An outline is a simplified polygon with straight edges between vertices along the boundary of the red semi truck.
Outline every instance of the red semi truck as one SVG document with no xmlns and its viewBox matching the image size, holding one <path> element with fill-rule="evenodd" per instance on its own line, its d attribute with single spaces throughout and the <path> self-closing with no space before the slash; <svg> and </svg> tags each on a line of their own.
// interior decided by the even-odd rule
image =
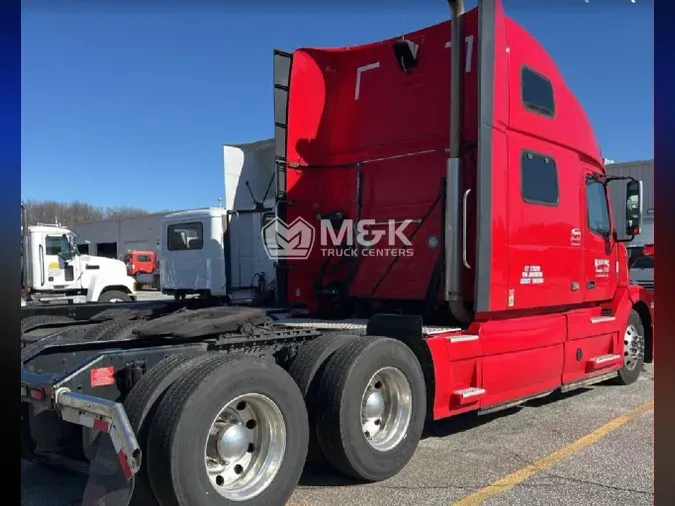
<svg viewBox="0 0 675 506">
<path fill-rule="evenodd" d="M 503 13 L 501 0 L 481 0 L 477 8 L 464 13 L 463 2 L 451 1 L 452 21 L 367 46 L 275 52 L 276 214 L 265 221 L 285 253 L 277 254 L 277 309 L 215 305 L 209 299 L 106 305 L 47 310 L 25 309 L 22 321 L 22 441 L 26 458 L 90 471 L 85 502 L 106 496 L 106 504 L 284 504 L 296 486 L 311 442 L 337 471 L 364 481 L 381 481 L 399 472 L 414 454 L 425 423 L 468 411 L 488 412 L 556 392 L 610 380 L 626 385 L 635 381 L 654 350 L 653 298 L 647 290 L 629 284 L 625 246 L 617 240 L 607 194 L 608 178 L 591 124 L 546 51 L 522 28 Z M 369 238 L 382 223 L 408 226 L 389 247 L 395 254 L 383 255 L 374 240 L 350 242 L 350 231 L 366 220 Z M 627 202 L 633 224 L 641 222 L 640 181 L 628 181 Z M 332 236 L 333 255 L 313 245 L 317 229 Z"/>
</svg>

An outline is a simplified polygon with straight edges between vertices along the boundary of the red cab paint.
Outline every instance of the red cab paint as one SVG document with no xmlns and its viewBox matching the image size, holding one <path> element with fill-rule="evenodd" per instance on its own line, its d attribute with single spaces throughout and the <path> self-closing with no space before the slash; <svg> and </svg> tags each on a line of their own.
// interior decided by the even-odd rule
<svg viewBox="0 0 675 506">
<path fill-rule="evenodd" d="M 624 336 L 631 308 L 639 312 L 644 327 L 648 362 L 653 352 L 653 295 L 636 286 L 629 286 L 626 247 L 615 239 L 602 154 L 587 115 L 567 85 L 552 58 L 530 34 L 503 13 L 501 0 L 484 0 L 482 6 L 463 14 L 460 175 L 457 202 L 450 202 L 446 191 L 451 97 L 450 22 L 445 22 L 402 36 L 417 46 L 416 65 L 404 68 L 393 47 L 400 37 L 356 47 L 327 49 L 305 48 L 275 55 L 289 66 L 287 81 L 275 82 L 279 96 L 275 110 L 280 217 L 290 224 L 300 218 L 318 228 L 322 219 L 414 220 L 407 232 L 415 254 L 396 258 L 365 254 L 350 258 L 329 257 L 317 246 L 306 260 L 284 260 L 280 285 L 289 304 L 299 304 L 321 317 L 369 315 L 378 312 L 421 313 L 427 318 L 458 326 L 460 330 L 424 337 L 434 368 L 434 418 L 440 418 L 471 409 L 486 408 L 545 393 L 572 383 L 589 380 L 619 370 L 624 364 Z M 464 309 L 471 317 L 457 321 L 449 309 L 453 296 L 439 279 L 450 268 L 458 269 Z M 445 233 L 460 236 L 460 254 L 451 259 L 443 252 Z M 449 226 L 447 208 L 461 213 L 458 230 Z"/>
<path fill-rule="evenodd" d="M 157 254 L 153 251 L 142 251 L 131 251 L 126 254 L 124 258 L 124 261 L 127 266 L 128 275 L 134 277 L 139 273 L 146 274 L 150 274 L 154 273 L 157 267 Z"/>
</svg>

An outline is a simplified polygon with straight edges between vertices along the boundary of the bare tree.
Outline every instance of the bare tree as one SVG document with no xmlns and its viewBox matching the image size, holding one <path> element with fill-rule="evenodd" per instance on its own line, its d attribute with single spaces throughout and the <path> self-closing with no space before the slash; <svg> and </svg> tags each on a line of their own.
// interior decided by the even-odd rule
<svg viewBox="0 0 675 506">
<path fill-rule="evenodd" d="M 100 207 L 78 201 L 68 203 L 53 201 L 46 201 L 28 200 L 24 202 L 26 209 L 26 217 L 29 225 L 41 223 L 55 224 L 56 223 L 69 227 L 81 222 L 99 220 L 111 218 L 125 218 L 143 216 L 150 214 L 147 210 L 127 206 L 111 207 Z"/>
</svg>

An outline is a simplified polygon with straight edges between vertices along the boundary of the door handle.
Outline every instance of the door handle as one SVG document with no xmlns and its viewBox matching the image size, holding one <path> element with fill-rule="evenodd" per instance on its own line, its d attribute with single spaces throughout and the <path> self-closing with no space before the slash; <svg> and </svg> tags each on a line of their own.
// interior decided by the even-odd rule
<svg viewBox="0 0 675 506">
<path fill-rule="evenodd" d="M 589 281 L 587 282 L 587 286 L 590 290 L 591 289 L 595 288 L 596 284 L 596 282 L 594 281 Z"/>
</svg>

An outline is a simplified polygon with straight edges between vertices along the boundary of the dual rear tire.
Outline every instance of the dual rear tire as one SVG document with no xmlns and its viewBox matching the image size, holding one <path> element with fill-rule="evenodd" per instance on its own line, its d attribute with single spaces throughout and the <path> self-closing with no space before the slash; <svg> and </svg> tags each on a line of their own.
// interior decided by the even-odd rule
<svg viewBox="0 0 675 506">
<path fill-rule="evenodd" d="M 316 449 L 332 467 L 348 476 L 365 481 L 379 481 L 395 475 L 409 462 L 420 440 L 426 412 L 426 392 L 421 368 L 415 356 L 404 344 L 388 338 L 335 335 L 322 337 L 302 347 L 287 372 L 271 361 L 243 354 L 209 353 L 198 352 L 168 357 L 151 369 L 132 389 L 123 404 L 143 453 L 143 464 L 137 476 L 131 504 L 151 506 L 224 505 L 261 505 L 286 503 L 297 485 L 307 457 L 310 435 Z"/>
<path fill-rule="evenodd" d="M 414 454 L 421 437 L 426 415 L 426 391 L 423 373 L 417 358 L 405 344 L 390 338 L 371 336 L 332 336 L 328 334 L 301 349 L 289 370 L 303 391 L 310 415 L 310 427 L 311 439 L 327 462 L 339 472 L 360 481 L 380 481 L 394 476 L 407 464 Z"/>
<path fill-rule="evenodd" d="M 250 356 L 208 353 L 190 356 L 185 355 L 169 357 L 152 369 L 134 387 L 125 401 L 125 407 L 144 454 L 144 463 L 137 477 L 132 504 L 143 505 L 219 505 L 240 504 L 247 505 L 284 504 L 290 497 L 298 482 L 305 461 L 308 444 L 307 412 L 301 393 L 292 378 L 274 362 Z"/>
</svg>

